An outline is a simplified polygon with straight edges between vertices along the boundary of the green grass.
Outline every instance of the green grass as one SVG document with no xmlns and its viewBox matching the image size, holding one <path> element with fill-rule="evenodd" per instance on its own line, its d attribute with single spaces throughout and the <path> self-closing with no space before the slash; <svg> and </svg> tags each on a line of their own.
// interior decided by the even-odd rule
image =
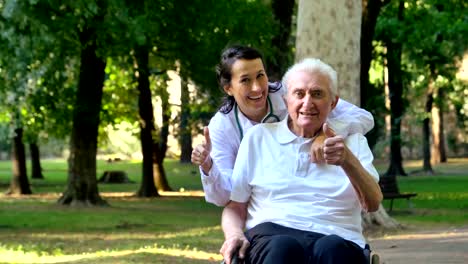
<svg viewBox="0 0 468 264">
<path fill-rule="evenodd" d="M 138 198 L 131 196 L 140 188 L 141 178 L 141 163 L 127 162 L 108 163 L 104 161 L 98 161 L 97 174 L 99 178 L 105 170 L 124 170 L 134 183 L 122 184 L 98 184 L 101 194 L 111 207 L 97 208 L 72 208 L 61 206 L 56 203 L 60 193 L 64 191 L 67 178 L 67 163 L 62 160 L 44 160 L 42 163 L 45 180 L 29 179 L 34 194 L 30 196 L 14 197 L 0 195 L 0 263 L 218 263 L 220 259 L 218 252 L 223 239 L 220 224 L 221 209 L 205 202 L 203 197 L 176 197 L 167 196 L 156 198 Z M 165 165 L 169 184 L 175 191 L 183 188 L 187 191 L 202 189 L 197 167 L 189 164 L 182 164 L 174 160 L 166 160 Z M 0 164 L 0 192 L 4 192 L 8 187 L 11 175 L 11 163 L 3 160 Z M 120 192 L 125 192 L 124 196 L 114 195 Z"/>
<path fill-rule="evenodd" d="M 407 177 L 398 177 L 397 180 L 400 192 L 412 192 L 417 193 L 416 197 L 411 198 L 412 209 L 405 199 L 398 199 L 394 200 L 393 211 L 390 215 L 401 223 L 414 227 L 459 226 L 468 225 L 468 159 L 450 159 L 447 163 L 439 164 L 433 167 L 436 175 L 425 175 L 420 172 L 422 165 L 422 160 L 405 162 L 404 167 L 409 176 Z M 384 173 L 387 166 L 386 164 L 378 164 L 377 167 L 380 173 Z M 384 199 L 383 204 L 385 208 L 389 209 L 390 201 Z"/>
<path fill-rule="evenodd" d="M 67 179 L 67 165 L 66 161 L 58 159 L 43 160 L 41 164 L 45 180 L 29 179 L 33 193 L 63 192 L 65 187 L 65 183 Z M 109 170 L 118 170 L 125 171 L 130 179 L 134 183 L 122 184 L 100 184 L 98 189 L 102 192 L 136 192 L 139 188 L 141 181 L 141 162 L 123 161 L 111 163 L 102 160 L 98 160 L 97 165 L 97 178 L 101 177 L 104 171 Z M 182 164 L 175 160 L 167 159 L 164 164 L 170 186 L 175 190 L 179 190 L 183 188 L 186 190 L 202 190 L 201 182 L 199 179 L 199 169 L 191 164 Z M 11 162 L 7 161 L 0 161 L 0 192 L 4 192 L 8 187 L 11 175 Z M 29 162 L 27 167 L 30 168 Z"/>
<path fill-rule="evenodd" d="M 106 170 L 124 170 L 134 183 L 122 184 L 98 184 L 101 194 L 111 207 L 97 208 L 73 208 L 61 206 L 56 203 L 60 193 L 64 191 L 67 177 L 67 164 L 62 160 L 43 160 L 45 180 L 31 180 L 33 196 L 10 197 L 0 194 L 0 263 L 155 263 L 219 263 L 220 257 L 218 252 L 223 239 L 219 224 L 221 209 L 206 203 L 202 197 L 165 196 L 157 198 L 137 198 L 130 195 L 138 190 L 141 180 L 141 164 L 132 162 L 109 163 L 102 161 L 98 162 L 98 178 Z M 398 177 L 400 191 L 419 193 L 412 200 L 414 208 L 410 210 L 405 200 L 395 200 L 394 209 L 391 215 L 401 223 L 416 227 L 468 226 L 468 159 L 461 159 L 435 167 L 437 175 L 429 176 L 411 174 L 407 177 Z M 174 160 L 168 160 L 165 164 L 169 183 L 174 190 L 202 190 L 197 168 L 189 164 L 183 165 Z M 4 192 L 8 187 L 11 175 L 11 162 L 1 161 L 0 166 L 0 192 Z M 418 162 L 405 164 L 409 173 L 418 169 Z M 388 201 L 384 201 L 384 206 L 388 207 Z M 378 169 L 382 172 L 385 165 Z M 123 191 L 125 195 L 117 195 Z"/>
</svg>

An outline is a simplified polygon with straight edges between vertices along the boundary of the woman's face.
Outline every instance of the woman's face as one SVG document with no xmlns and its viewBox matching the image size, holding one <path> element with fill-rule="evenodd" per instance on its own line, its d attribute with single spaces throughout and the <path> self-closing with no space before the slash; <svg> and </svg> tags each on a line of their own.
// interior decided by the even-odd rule
<svg viewBox="0 0 468 264">
<path fill-rule="evenodd" d="M 300 71 L 292 74 L 288 82 L 287 103 L 289 115 L 292 121 L 290 127 L 293 132 L 297 135 L 310 138 L 314 136 L 321 128 L 331 111 L 336 105 L 338 97 L 332 98 L 332 95 L 330 91 L 330 81 L 328 77 L 318 72 L 312 72 L 312 73 Z"/>
<path fill-rule="evenodd" d="M 234 62 L 231 69 L 231 80 L 230 84 L 224 87 L 226 93 L 234 97 L 240 111 L 250 119 L 259 122 L 267 114 L 267 103 L 266 103 L 268 92 L 268 80 L 261 58 L 251 60 L 241 59 Z"/>
</svg>

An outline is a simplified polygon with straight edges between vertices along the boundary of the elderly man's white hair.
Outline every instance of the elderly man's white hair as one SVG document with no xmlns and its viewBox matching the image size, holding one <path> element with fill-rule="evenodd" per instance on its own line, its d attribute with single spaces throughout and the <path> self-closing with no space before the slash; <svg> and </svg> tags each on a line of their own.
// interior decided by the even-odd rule
<svg viewBox="0 0 468 264">
<path fill-rule="evenodd" d="M 288 90 L 288 83 L 290 78 L 293 74 L 297 72 L 318 73 L 322 74 L 328 77 L 330 81 L 330 91 L 334 102 L 337 91 L 337 74 L 335 70 L 329 65 L 323 62 L 319 59 L 313 58 L 306 58 L 290 67 L 284 75 L 282 79 L 282 85 Z"/>
</svg>

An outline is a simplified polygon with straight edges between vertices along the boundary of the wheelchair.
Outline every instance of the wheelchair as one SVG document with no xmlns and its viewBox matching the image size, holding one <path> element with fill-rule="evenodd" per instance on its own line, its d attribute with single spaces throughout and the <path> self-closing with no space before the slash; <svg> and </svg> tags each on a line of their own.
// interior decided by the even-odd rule
<svg viewBox="0 0 468 264">
<path fill-rule="evenodd" d="M 367 260 L 367 263 L 372 264 L 380 264 L 380 256 L 372 252 L 369 245 L 367 244 L 366 243 L 364 250 L 364 254 Z M 243 264 L 243 260 L 238 257 L 238 254 L 234 254 L 234 255 L 231 262 L 233 264 Z M 225 263 L 224 259 L 221 263 L 221 264 L 225 264 Z"/>
</svg>

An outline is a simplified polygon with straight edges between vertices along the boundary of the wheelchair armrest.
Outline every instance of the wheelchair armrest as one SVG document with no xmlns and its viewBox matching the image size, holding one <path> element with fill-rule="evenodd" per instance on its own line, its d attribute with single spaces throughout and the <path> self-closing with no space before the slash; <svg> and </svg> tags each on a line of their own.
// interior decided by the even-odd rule
<svg viewBox="0 0 468 264">
<path fill-rule="evenodd" d="M 233 254 L 231 264 L 242 264 L 244 263 L 242 258 L 241 260 L 238 256 L 238 251 L 237 251 Z M 224 259 L 221 263 L 221 264 L 225 264 L 226 263 Z"/>
</svg>

